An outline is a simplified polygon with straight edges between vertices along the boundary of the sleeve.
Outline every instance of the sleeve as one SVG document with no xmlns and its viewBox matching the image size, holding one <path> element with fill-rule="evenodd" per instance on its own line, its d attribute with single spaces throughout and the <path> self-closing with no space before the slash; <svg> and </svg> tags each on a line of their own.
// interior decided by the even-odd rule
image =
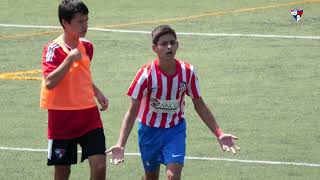
<svg viewBox="0 0 320 180">
<path fill-rule="evenodd" d="M 187 86 L 187 95 L 191 97 L 193 99 L 197 99 L 201 97 L 200 87 L 199 86 L 198 77 L 196 72 L 194 68 L 192 67 L 194 66 L 190 66 L 191 74 L 189 82 Z"/>
<path fill-rule="evenodd" d="M 147 68 L 143 68 L 145 67 L 139 69 L 127 92 L 127 95 L 134 99 L 141 101 L 144 96 L 146 96 L 147 92 Z"/>
<path fill-rule="evenodd" d="M 50 43 L 49 43 L 45 46 L 42 57 L 42 72 L 44 77 L 48 76 L 48 74 L 49 74 L 53 71 L 61 64 L 61 60 L 59 60 L 60 55 L 58 49 L 61 47 L 56 43 L 52 43 L 54 42 Z"/>
</svg>

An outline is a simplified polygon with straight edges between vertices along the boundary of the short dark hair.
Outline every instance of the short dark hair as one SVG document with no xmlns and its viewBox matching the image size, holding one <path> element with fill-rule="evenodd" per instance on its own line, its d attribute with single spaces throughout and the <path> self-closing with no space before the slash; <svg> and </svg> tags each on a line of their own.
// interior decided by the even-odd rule
<svg viewBox="0 0 320 180">
<path fill-rule="evenodd" d="M 61 25 L 63 26 L 62 21 L 62 19 L 66 20 L 69 24 L 71 21 L 74 17 L 76 13 L 80 13 L 84 15 L 86 15 L 90 12 L 89 11 L 86 5 L 80 0 L 62 0 L 60 4 L 59 3 L 58 12 L 59 20 Z"/>
<path fill-rule="evenodd" d="M 162 25 L 155 27 L 151 34 L 152 38 L 152 43 L 156 45 L 158 42 L 160 37 L 167 34 L 172 34 L 175 38 L 176 40 L 177 38 L 176 34 L 174 30 L 175 29 L 173 29 L 168 25 Z"/>
</svg>

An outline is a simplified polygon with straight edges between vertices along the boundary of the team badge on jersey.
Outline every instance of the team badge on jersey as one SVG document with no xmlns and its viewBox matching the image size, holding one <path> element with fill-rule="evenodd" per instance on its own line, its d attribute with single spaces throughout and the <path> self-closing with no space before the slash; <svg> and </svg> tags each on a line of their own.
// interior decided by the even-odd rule
<svg viewBox="0 0 320 180">
<path fill-rule="evenodd" d="M 183 83 L 180 83 L 179 87 L 179 91 L 182 92 L 184 92 L 186 89 L 186 84 L 188 83 L 185 82 L 181 82 Z"/>
<path fill-rule="evenodd" d="M 66 151 L 65 149 L 55 149 L 55 153 L 56 155 L 59 159 L 63 157 L 65 155 Z"/>
<path fill-rule="evenodd" d="M 301 19 L 303 12 L 303 10 L 301 9 L 291 9 L 291 12 L 290 10 L 293 19 L 296 23 L 297 22 Z"/>
</svg>

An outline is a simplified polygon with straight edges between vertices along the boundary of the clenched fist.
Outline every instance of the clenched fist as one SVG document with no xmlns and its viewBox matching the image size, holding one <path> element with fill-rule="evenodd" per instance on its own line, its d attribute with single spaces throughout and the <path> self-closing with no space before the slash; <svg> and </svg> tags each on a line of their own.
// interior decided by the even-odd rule
<svg viewBox="0 0 320 180">
<path fill-rule="evenodd" d="M 72 61 L 77 61 L 81 60 L 82 56 L 81 52 L 76 48 L 74 49 L 72 49 L 69 54 L 69 58 L 70 57 Z"/>
</svg>

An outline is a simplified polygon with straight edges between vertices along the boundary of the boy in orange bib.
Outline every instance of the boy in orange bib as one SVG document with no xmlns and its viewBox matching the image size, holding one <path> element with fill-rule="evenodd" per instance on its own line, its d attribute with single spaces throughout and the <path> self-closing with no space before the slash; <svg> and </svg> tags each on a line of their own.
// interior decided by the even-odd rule
<svg viewBox="0 0 320 180">
<path fill-rule="evenodd" d="M 108 100 L 98 88 L 94 84 L 91 77 L 90 64 L 93 54 L 93 46 L 91 42 L 82 38 L 86 35 L 88 27 L 88 9 L 84 3 L 79 0 L 63 0 L 59 6 L 59 20 L 64 30 L 63 34 L 46 45 L 43 52 L 42 63 L 43 77 L 41 90 L 40 107 L 48 110 L 48 166 L 54 166 L 54 179 L 68 179 L 71 171 L 71 164 L 77 164 L 77 145 L 79 144 L 82 149 L 82 154 L 81 161 L 88 159 L 90 167 L 91 175 L 90 179 L 105 179 L 106 175 L 105 137 L 99 111 L 94 99 L 95 96 L 101 106 L 100 110 L 103 111 L 107 109 L 108 105 Z"/>
</svg>

